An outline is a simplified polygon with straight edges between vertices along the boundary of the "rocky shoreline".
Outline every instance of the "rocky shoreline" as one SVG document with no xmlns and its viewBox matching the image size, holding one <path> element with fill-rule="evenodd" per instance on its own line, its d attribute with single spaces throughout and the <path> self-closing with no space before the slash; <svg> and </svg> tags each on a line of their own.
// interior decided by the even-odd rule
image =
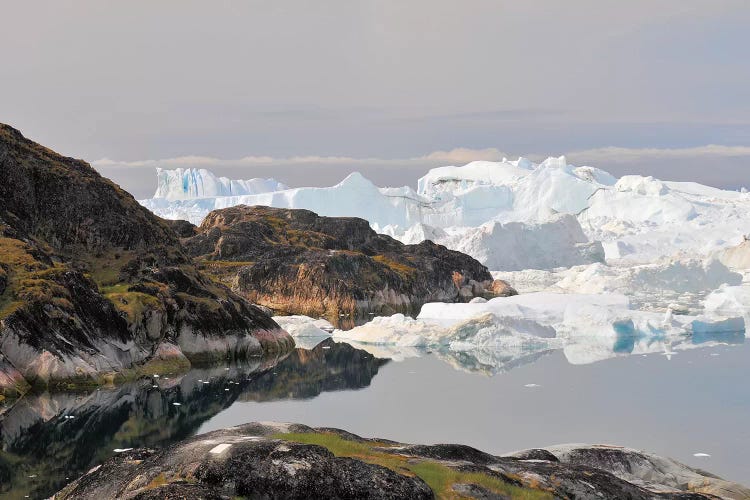
<svg viewBox="0 0 750 500">
<path fill-rule="evenodd" d="M 55 500 L 117 498 L 139 499 L 174 498 L 226 499 L 239 497 L 252 498 L 505 498 L 549 499 L 554 498 L 702 499 L 709 498 L 750 498 L 750 489 L 669 459 L 622 447 L 573 445 L 527 450 L 504 456 L 495 456 L 461 444 L 411 445 L 380 439 L 365 439 L 340 429 L 312 428 L 303 425 L 264 422 L 247 424 L 199 435 L 161 450 L 143 449 L 125 451 L 94 468 L 53 496 Z"/>
<path fill-rule="evenodd" d="M 60 155 L 28 139 L 11 127 L 0 123 L 0 170 L 4 176 L 0 186 L 0 397 L 15 397 L 32 387 L 69 388 L 106 383 L 140 375 L 189 368 L 192 363 L 252 357 L 288 351 L 294 342 L 265 312 L 202 273 L 184 251 L 172 227 L 137 203 L 133 197 L 82 161 Z"/>
</svg>

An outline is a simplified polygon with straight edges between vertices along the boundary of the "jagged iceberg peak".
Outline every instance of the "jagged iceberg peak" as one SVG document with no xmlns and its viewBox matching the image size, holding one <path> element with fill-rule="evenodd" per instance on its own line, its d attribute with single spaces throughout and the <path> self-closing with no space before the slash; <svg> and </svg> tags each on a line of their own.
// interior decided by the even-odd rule
<svg viewBox="0 0 750 500">
<path fill-rule="evenodd" d="M 348 175 L 334 187 L 342 188 L 357 189 L 365 189 L 378 190 L 377 186 L 364 176 L 360 173 L 355 171 Z"/>
<path fill-rule="evenodd" d="M 157 189 L 153 197 L 171 200 L 192 199 L 225 196 L 237 196 L 273 192 L 288 189 L 284 184 L 272 178 L 267 179 L 257 178 L 245 180 L 234 180 L 224 177 L 218 177 L 207 169 L 187 168 L 179 168 L 170 170 L 157 168 Z"/>
</svg>

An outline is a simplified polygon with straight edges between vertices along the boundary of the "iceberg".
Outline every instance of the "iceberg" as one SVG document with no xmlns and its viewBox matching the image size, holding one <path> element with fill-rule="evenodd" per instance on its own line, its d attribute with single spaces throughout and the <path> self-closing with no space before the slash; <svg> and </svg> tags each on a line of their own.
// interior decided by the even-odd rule
<svg viewBox="0 0 750 500">
<path fill-rule="evenodd" d="M 296 339 L 304 337 L 319 338 L 328 338 L 335 327 L 331 323 L 324 319 L 317 319 L 302 315 L 290 315 L 288 316 L 275 316 L 272 318 L 280 326 Z"/>
<path fill-rule="evenodd" d="M 247 180 L 234 180 L 224 177 L 217 177 L 211 172 L 205 169 L 192 168 L 168 170 L 157 168 L 157 187 L 154 197 L 171 201 L 178 200 L 256 194 L 284 190 L 288 189 L 285 185 L 274 179 L 267 179 L 255 178 Z"/>
<path fill-rule="evenodd" d="M 666 259 L 705 259 L 742 243 L 749 227 L 750 193 L 723 190 L 695 183 L 662 181 L 648 176 L 628 175 L 618 179 L 597 167 L 569 165 L 565 157 L 551 158 L 537 164 L 525 158 L 497 162 L 477 161 L 461 166 L 436 167 L 418 180 L 416 191 L 410 187 L 379 187 L 355 172 L 335 186 L 290 188 L 272 179 L 230 180 L 201 169 L 157 170 L 158 187 L 154 197 L 140 202 L 161 217 L 188 220 L 198 225 L 209 211 L 240 204 L 309 209 L 321 215 L 366 218 L 375 230 L 411 244 L 427 239 L 470 254 L 495 271 L 544 270 L 601 262 L 625 266 L 656 263 Z M 747 268 L 749 260 L 743 257 L 742 249 L 723 258 L 733 267 Z"/>
</svg>

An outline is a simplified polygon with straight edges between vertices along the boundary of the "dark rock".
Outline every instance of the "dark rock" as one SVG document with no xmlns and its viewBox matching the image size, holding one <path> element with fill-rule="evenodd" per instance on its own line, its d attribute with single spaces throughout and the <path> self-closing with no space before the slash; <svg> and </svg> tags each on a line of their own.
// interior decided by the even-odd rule
<svg viewBox="0 0 750 500">
<path fill-rule="evenodd" d="M 452 490 L 460 495 L 464 498 L 470 498 L 478 500 L 512 500 L 511 496 L 494 492 L 474 484 L 469 484 L 457 483 L 452 486 Z"/>
<path fill-rule="evenodd" d="M 0 355 L 29 382 L 38 386 L 64 383 L 88 384 L 101 382 L 104 374 L 121 373 L 151 364 L 148 369 L 185 364 L 185 355 L 194 359 L 259 355 L 265 350 L 286 350 L 294 344 L 289 336 L 267 315 L 223 286 L 202 275 L 181 248 L 178 237 L 168 224 L 139 205 L 131 196 L 81 160 L 63 157 L 23 137 L 16 129 L 0 124 L 0 285 Z"/>
<path fill-rule="evenodd" d="M 558 458 L 555 455 L 548 451 L 543 449 L 530 449 L 511 455 L 521 460 L 541 460 L 553 462 L 559 462 Z"/>
<path fill-rule="evenodd" d="M 197 234 L 197 227 L 193 224 L 188 221 L 184 220 L 169 220 L 165 219 L 164 222 L 181 238 L 186 238 L 194 236 Z"/>
<path fill-rule="evenodd" d="M 387 314 L 418 311 L 423 303 L 431 301 L 467 301 L 476 296 L 493 294 L 489 289 L 493 280 L 486 268 L 473 258 L 428 241 L 415 245 L 405 245 L 390 237 L 375 233 L 365 220 L 357 218 L 322 217 L 308 210 L 281 209 L 259 206 L 237 206 L 210 212 L 198 229 L 199 234 L 183 241 L 189 253 L 203 262 L 203 268 L 250 300 L 279 312 L 329 317 L 335 321 L 341 315 L 361 316 L 368 313 Z"/>
<path fill-rule="evenodd" d="M 678 485 L 644 481 L 653 471 L 631 471 L 629 480 L 604 469 L 611 466 L 611 457 L 597 452 L 586 456 L 587 465 L 510 457 L 496 457 L 465 446 L 453 445 L 420 446 L 365 439 L 339 430 L 310 428 L 299 424 L 253 423 L 197 436 L 157 452 L 145 451 L 135 459 L 134 451 L 115 457 L 72 483 L 56 495 L 55 499 L 154 498 L 152 490 L 180 492 L 190 484 L 197 495 L 222 495 L 223 499 L 237 496 L 256 498 L 430 498 L 454 494 L 479 499 L 536 498 L 700 499 L 714 498 L 719 493 L 730 498 L 746 498 L 750 491 L 742 486 L 699 473 L 669 459 L 661 459 L 673 476 L 664 476 L 667 481 L 689 474 L 693 480 Z M 524 456 L 538 455 L 539 450 L 529 450 Z M 605 460 L 599 469 L 596 456 Z"/>
<path fill-rule="evenodd" d="M 439 444 L 435 445 L 411 445 L 404 448 L 407 453 L 429 458 L 433 458 L 441 460 L 458 461 L 464 461 L 476 464 L 486 465 L 498 462 L 498 458 L 492 455 L 465 445 L 453 444 Z"/>
<path fill-rule="evenodd" d="M 204 485 L 178 481 L 173 483 L 168 484 L 143 491 L 134 496 L 132 500 L 226 500 L 225 496 L 221 495 L 211 488 Z"/>
</svg>

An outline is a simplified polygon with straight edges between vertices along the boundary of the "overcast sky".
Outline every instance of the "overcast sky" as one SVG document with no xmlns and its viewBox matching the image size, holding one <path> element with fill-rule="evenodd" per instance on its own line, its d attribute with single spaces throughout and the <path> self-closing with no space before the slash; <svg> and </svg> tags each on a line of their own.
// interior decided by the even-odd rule
<svg viewBox="0 0 750 500">
<path fill-rule="evenodd" d="M 294 1 L 48 1 L 22 2 L 2 0 L 0 36 L 0 120 L 21 129 L 25 135 L 62 153 L 86 159 L 141 198 L 152 194 L 155 164 L 190 166 L 188 160 L 154 162 L 188 156 L 210 157 L 196 162 L 223 174 L 247 178 L 272 175 L 292 185 L 330 184 L 355 168 L 382 185 L 412 183 L 428 167 L 475 158 L 568 155 L 572 162 L 593 164 L 617 174 L 633 172 L 674 179 L 690 179 L 726 187 L 750 186 L 750 63 L 750 3 L 745 0 L 514 1 L 358 0 Z"/>
</svg>

